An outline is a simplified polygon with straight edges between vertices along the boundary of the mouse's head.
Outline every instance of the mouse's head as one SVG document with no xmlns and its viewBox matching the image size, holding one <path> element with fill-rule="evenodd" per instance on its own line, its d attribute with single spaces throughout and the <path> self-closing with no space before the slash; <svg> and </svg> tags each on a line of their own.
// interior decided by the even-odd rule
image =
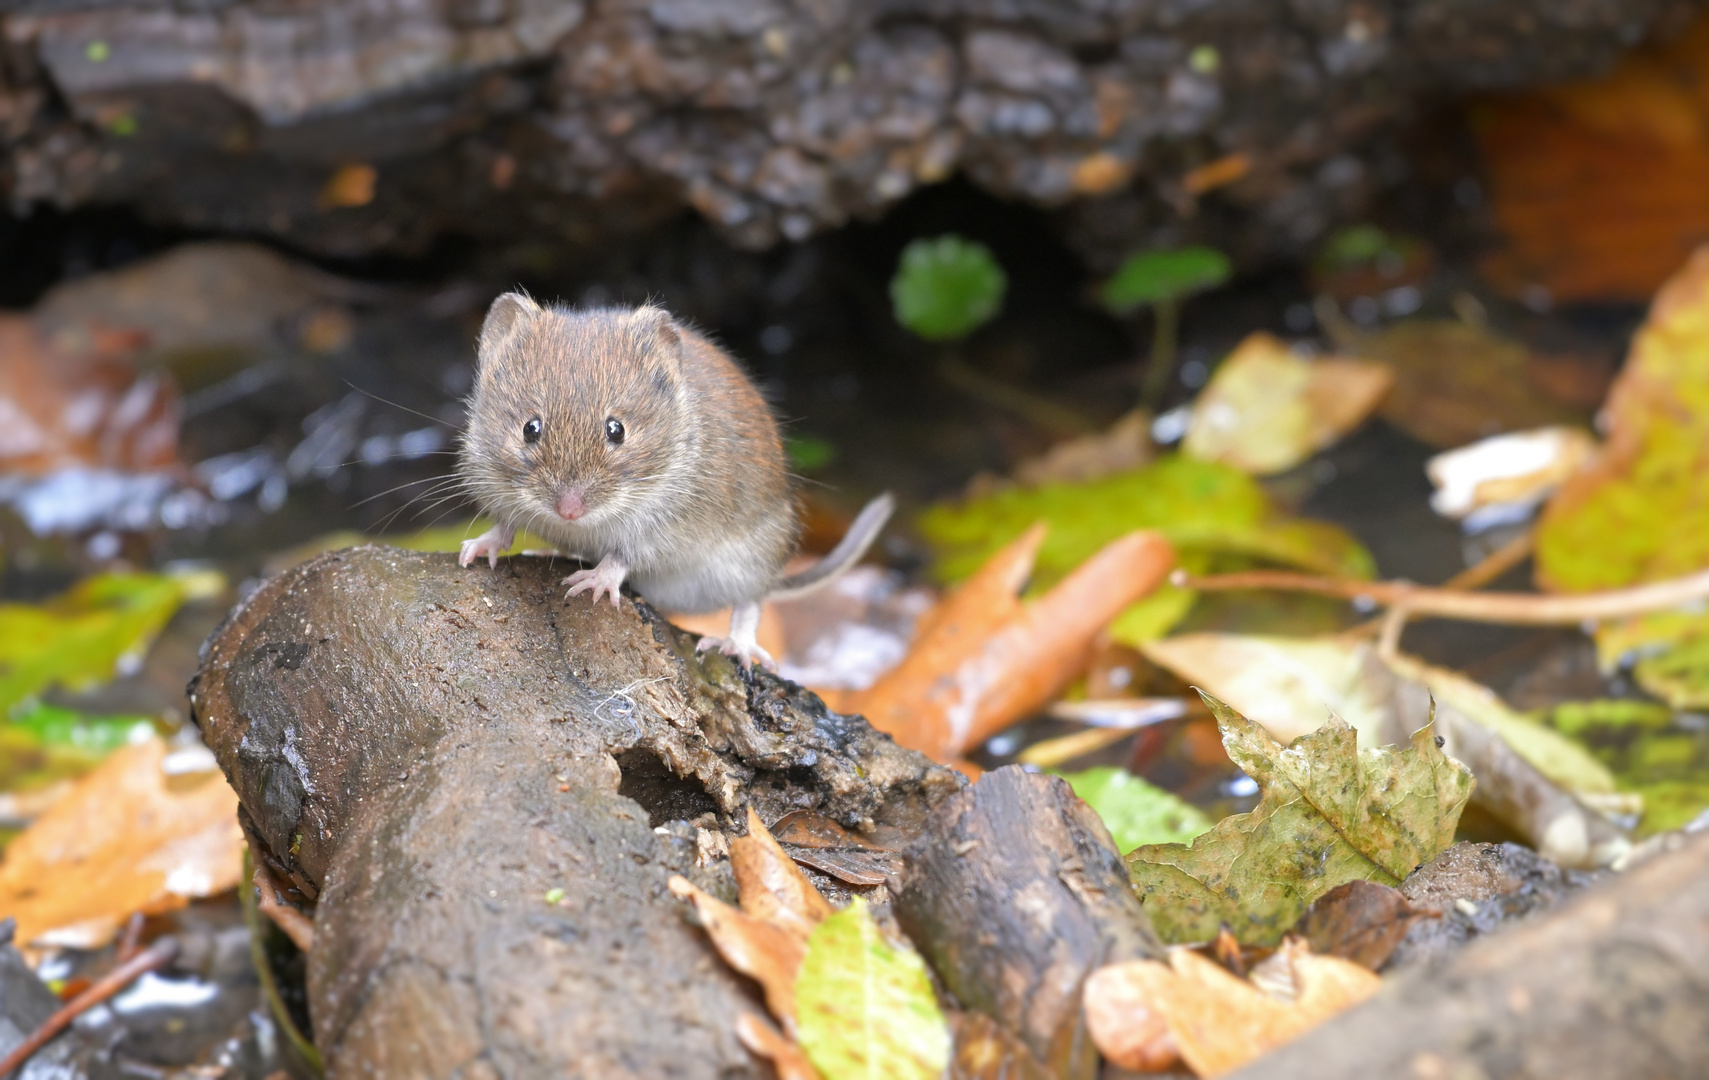
<svg viewBox="0 0 1709 1080">
<path fill-rule="evenodd" d="M 689 431 L 683 420 L 682 333 L 667 312 L 657 306 L 572 310 L 540 306 L 523 294 L 507 293 L 493 302 L 480 333 L 479 364 L 461 455 L 463 475 L 476 499 L 521 527 L 570 523 L 589 528 L 605 526 L 679 480 L 672 473 Z"/>
</svg>

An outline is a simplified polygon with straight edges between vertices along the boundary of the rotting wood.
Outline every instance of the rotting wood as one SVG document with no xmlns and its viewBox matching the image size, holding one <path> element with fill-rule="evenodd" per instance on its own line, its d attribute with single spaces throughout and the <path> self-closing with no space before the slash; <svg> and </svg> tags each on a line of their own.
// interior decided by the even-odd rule
<svg viewBox="0 0 1709 1080">
<path fill-rule="evenodd" d="M 1091 972 L 1108 963 L 1163 955 L 1114 845 L 1098 816 L 1059 779 L 1010 766 L 990 773 L 940 806 L 920 837 L 907 850 L 894 904 L 897 918 L 951 992 L 965 1007 L 994 1019 L 1057 1077 L 1080 1078 L 1096 1075 L 1097 1055 L 1086 1031 L 1081 1005 L 1082 986 Z"/>
<path fill-rule="evenodd" d="M 827 713 L 813 696 L 766 674 L 745 674 L 721 656 L 695 657 L 692 639 L 627 597 L 620 608 L 562 598 L 560 560 L 511 558 L 497 571 L 458 568 L 453 557 L 366 547 L 319 556 L 263 585 L 211 638 L 191 692 L 194 716 L 239 796 L 267 867 L 316 903 L 308 986 L 316 1040 L 333 1075 L 763 1076 L 764 1068 L 736 1040 L 736 1017 L 755 1006 L 747 988 L 717 957 L 665 886 L 675 872 L 722 891 L 731 883 L 697 867 L 696 830 L 679 819 L 711 813 L 727 829 L 749 805 L 769 820 L 808 807 L 854 831 L 916 830 L 934 805 L 965 782 L 870 729 L 862 719 Z"/>
</svg>

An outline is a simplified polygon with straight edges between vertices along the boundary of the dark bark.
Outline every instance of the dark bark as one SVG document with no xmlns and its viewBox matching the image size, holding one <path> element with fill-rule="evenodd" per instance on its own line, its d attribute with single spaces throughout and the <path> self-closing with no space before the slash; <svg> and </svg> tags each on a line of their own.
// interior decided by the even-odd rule
<svg viewBox="0 0 1709 1080">
<path fill-rule="evenodd" d="M 234 786 L 272 868 L 317 902 L 308 983 L 315 1038 L 335 1075 L 504 1076 L 741 1076 L 762 1074 L 733 1036 L 738 1011 L 756 1006 L 665 887 L 674 872 L 720 887 L 696 865 L 695 828 L 677 819 L 710 814 L 726 825 L 748 804 L 770 820 L 809 807 L 851 829 L 917 828 L 932 804 L 961 786 L 957 777 L 770 675 L 746 676 L 722 657 L 696 659 L 692 639 L 627 598 L 620 609 L 562 597 L 563 562 L 514 558 L 497 570 L 457 568 L 453 558 L 369 546 L 321 556 L 268 582 L 211 638 L 191 692 L 195 718 Z"/>
<path fill-rule="evenodd" d="M 884 3 L 786 0 L 513 0 L 227 2 L 185 5 L 159 0 L 14 0 L 0 19 L 0 180 L 13 206 L 132 202 L 160 220 L 217 232 L 266 233 L 332 255 L 420 249 L 446 233 L 512 240 L 555 236 L 582 245 L 690 206 L 740 245 L 762 247 L 880 212 L 919 187 L 959 172 L 998 196 L 1083 209 L 1072 229 L 1088 249 L 1112 255 L 1163 228 L 1204 233 L 1247 254 L 1306 245 L 1405 164 L 1370 137 L 1410 115 L 1414 102 L 1474 90 L 1532 84 L 1597 72 L 1647 32 L 1679 24 L 1699 0 L 1425 0 L 1340 0 L 1311 4 L 888 0 Z M 1238 152 L 1251 171 L 1215 194 L 1203 215 L 1181 181 L 1193 168 Z M 327 179 L 350 163 L 376 169 L 371 199 L 360 184 L 329 194 Z"/>
<path fill-rule="evenodd" d="M 1362 1080 L 1369 1077 L 1583 1080 L 1709 1076 L 1709 934 L 1709 835 L 1696 835 L 1675 850 L 1583 892 L 1557 911 L 1478 941 L 1442 964 L 1393 977 L 1376 997 L 1234 1075 L 1249 1080 Z"/>
<path fill-rule="evenodd" d="M 1161 955 L 1162 950 L 1132 888 L 1119 854 L 1098 816 L 1060 780 L 1011 766 L 992 772 L 946 802 L 907 851 L 895 903 L 896 917 L 948 988 L 965 1007 L 994 1019 L 1059 1078 L 1095 1076 L 1098 1058 L 1086 1031 L 1080 1003 L 1084 979 L 1103 964 Z"/>
</svg>

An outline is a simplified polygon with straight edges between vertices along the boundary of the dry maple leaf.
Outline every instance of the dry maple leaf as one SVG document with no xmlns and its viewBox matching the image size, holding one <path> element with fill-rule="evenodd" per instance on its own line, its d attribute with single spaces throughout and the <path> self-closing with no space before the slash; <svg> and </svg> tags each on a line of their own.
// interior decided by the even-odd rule
<svg viewBox="0 0 1709 1080">
<path fill-rule="evenodd" d="M 168 779 L 162 767 L 169 750 L 159 738 L 117 750 L 8 845 L 0 872 L 0 915 L 17 918 L 16 941 L 25 946 L 65 946 L 92 950 L 110 942 L 125 919 L 134 912 L 153 914 L 184 906 L 189 899 L 213 895 L 236 887 L 241 879 L 243 840 L 236 818 L 238 799 L 223 777 L 216 773 Z"/>
<path fill-rule="evenodd" d="M 753 1053 L 770 1061 L 779 1080 L 820 1080 L 820 1075 L 800 1047 L 757 1013 L 747 1012 L 739 1017 L 736 1024 L 736 1034 L 745 1047 Z"/>
<path fill-rule="evenodd" d="M 1381 986 L 1381 979 L 1357 964 L 1336 958 L 1315 956 L 1303 940 L 1289 939 L 1275 954 L 1254 969 L 1252 982 L 1239 978 L 1190 949 L 1172 950 L 1168 965 L 1157 961 L 1132 961 L 1101 968 L 1088 979 L 1085 999 L 1088 1028 L 1100 1052 L 1120 1067 L 1154 1071 L 1167 1065 L 1166 1052 L 1171 1040 L 1184 1061 L 1201 1077 L 1219 1077 L 1291 1040 L 1330 1017 L 1367 999 Z"/>
<path fill-rule="evenodd" d="M 1028 577 L 1047 528 L 1041 522 L 993 555 L 965 584 L 921 619 L 909 656 L 865 691 L 826 695 L 832 709 L 860 713 L 901 744 L 941 761 L 955 761 L 970 747 L 1044 705 L 1087 666 L 1097 634 L 1126 607 L 1159 587 L 1174 564 L 1174 551 L 1159 534 L 1140 530 L 1111 541 L 1041 598 L 1023 603 L 1017 594 Z"/>
</svg>

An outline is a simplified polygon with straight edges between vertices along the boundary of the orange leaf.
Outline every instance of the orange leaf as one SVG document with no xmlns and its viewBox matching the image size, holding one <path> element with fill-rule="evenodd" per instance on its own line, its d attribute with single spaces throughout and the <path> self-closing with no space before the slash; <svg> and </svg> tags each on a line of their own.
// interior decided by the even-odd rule
<svg viewBox="0 0 1709 1080">
<path fill-rule="evenodd" d="M 749 1012 L 741 1015 L 736 1022 L 736 1035 L 746 1048 L 771 1062 L 779 1080 L 821 1080 L 820 1075 L 798 1045 L 757 1014 Z"/>
<path fill-rule="evenodd" d="M 1164 1043 L 1156 1031 L 1156 1017 L 1161 1015 L 1182 1059 L 1201 1077 L 1221 1076 L 1297 1037 L 1324 1020 L 1370 997 L 1381 985 L 1381 979 L 1359 965 L 1338 958 L 1314 956 L 1303 940 L 1291 939 L 1255 970 L 1252 983 L 1233 975 L 1219 965 L 1188 949 L 1171 951 L 1168 965 L 1155 961 L 1136 961 L 1103 967 L 1087 981 L 1087 1024 L 1096 1045 L 1113 1060 L 1157 1060 Z"/>
<path fill-rule="evenodd" d="M 729 841 L 729 853 L 743 909 L 746 913 L 778 926 L 798 930 L 804 938 L 819 921 L 833 913 L 834 909 L 771 835 L 751 806 L 747 812 L 749 835 Z"/>
<path fill-rule="evenodd" d="M 865 691 L 840 696 L 835 707 L 859 712 L 902 744 L 944 762 L 959 758 L 966 749 L 1043 706 L 1087 666 L 1096 635 L 1123 609 L 1159 586 L 1175 561 L 1172 549 L 1157 533 L 1135 532 L 1112 541 L 1040 599 L 1025 605 L 1015 596 L 1028 574 L 1046 531 L 1041 522 L 993 556 L 967 583 L 922 619 L 912 649 L 902 663 Z"/>
<path fill-rule="evenodd" d="M 238 799 L 223 777 L 215 773 L 169 779 L 161 767 L 169 751 L 161 739 L 118 749 L 10 844 L 0 867 L 0 915 L 17 919 L 16 939 L 25 946 L 65 946 L 92 950 L 110 942 L 125 919 L 135 912 L 154 914 L 183 907 L 189 899 L 214 895 L 236 887 L 241 879 L 243 840 L 236 818 Z"/>
<path fill-rule="evenodd" d="M 764 991 L 768 1007 L 789 1032 L 793 1033 L 795 1024 L 795 980 L 806 952 L 808 931 L 770 923 L 724 903 L 679 876 L 673 876 L 668 883 L 673 894 L 691 901 L 704 927 L 720 954 L 731 967 L 759 982 Z"/>
</svg>

